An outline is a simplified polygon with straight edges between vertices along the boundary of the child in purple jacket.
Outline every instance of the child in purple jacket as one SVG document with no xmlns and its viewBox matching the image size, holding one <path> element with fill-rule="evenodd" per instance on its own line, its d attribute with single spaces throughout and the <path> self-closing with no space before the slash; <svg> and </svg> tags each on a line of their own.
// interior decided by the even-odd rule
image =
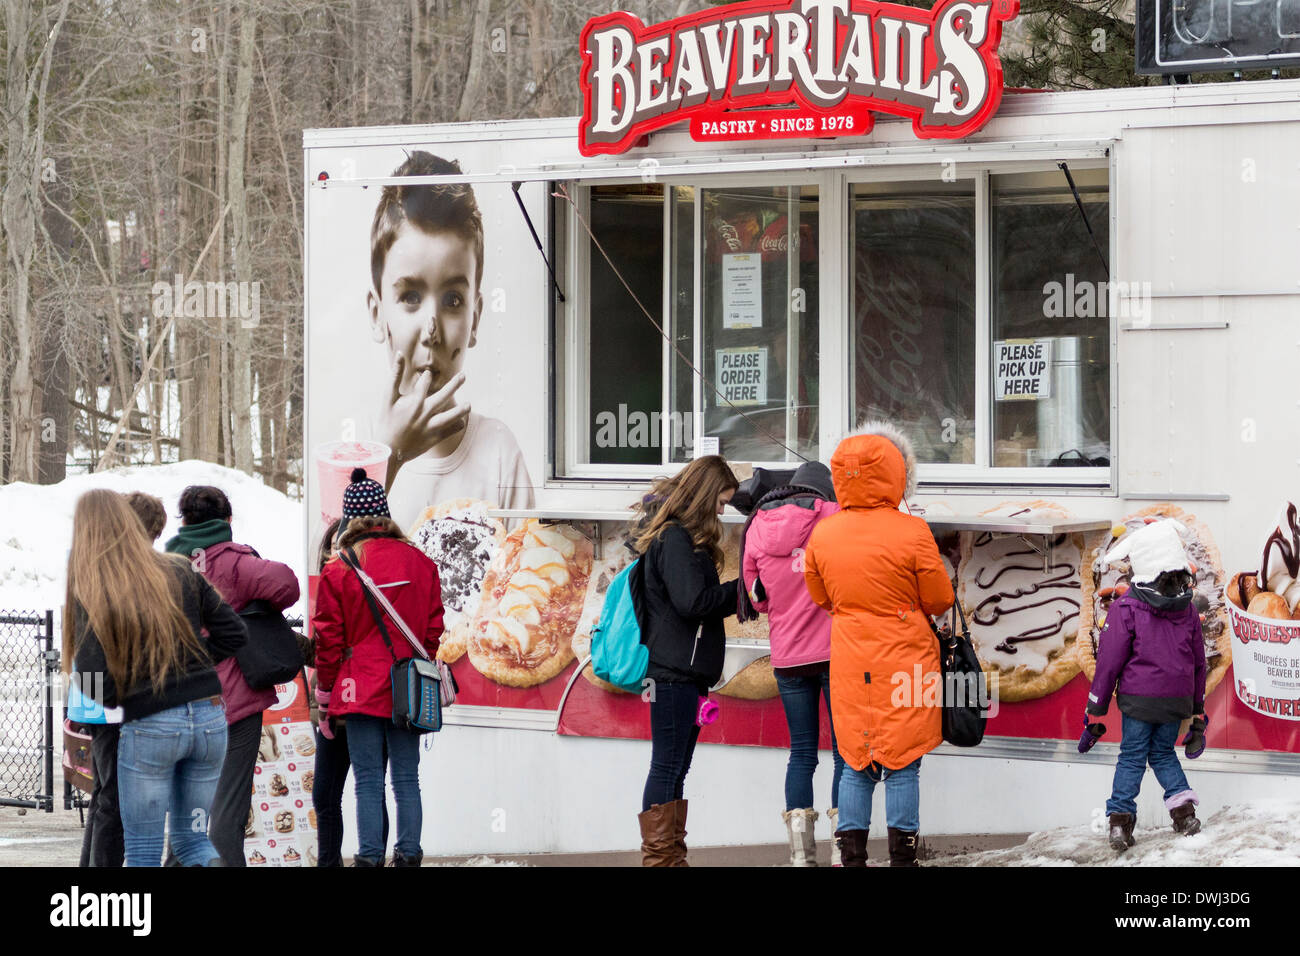
<svg viewBox="0 0 1300 956">
<path fill-rule="evenodd" d="M 1085 719 L 1091 721 L 1107 712 L 1112 694 L 1116 694 L 1122 721 L 1122 738 L 1111 797 L 1107 802 L 1110 846 L 1121 852 L 1132 846 L 1137 796 L 1148 764 L 1164 789 L 1164 800 L 1176 831 L 1190 837 L 1201 830 L 1194 808 L 1200 799 L 1191 788 L 1174 751 L 1181 721 L 1196 714 L 1204 717 L 1206 670 L 1204 643 L 1198 611 L 1192 603 L 1193 591 L 1188 559 L 1180 538 L 1181 524 L 1170 518 L 1148 525 L 1129 536 L 1106 556 L 1106 564 L 1128 557 L 1132 569 L 1130 590 L 1112 603 L 1099 638 L 1095 676 L 1091 686 Z"/>
</svg>

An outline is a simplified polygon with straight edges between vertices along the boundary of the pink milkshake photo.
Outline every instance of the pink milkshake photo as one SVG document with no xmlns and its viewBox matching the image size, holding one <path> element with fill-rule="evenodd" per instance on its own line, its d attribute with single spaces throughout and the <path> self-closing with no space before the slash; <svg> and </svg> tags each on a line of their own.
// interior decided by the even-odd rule
<svg viewBox="0 0 1300 956">
<path fill-rule="evenodd" d="M 320 484 L 320 511 L 323 526 L 327 526 L 335 519 L 341 517 L 343 493 L 349 484 L 351 471 L 358 466 L 364 468 L 368 476 L 383 485 L 386 481 L 388 462 L 392 450 L 387 445 L 372 441 L 331 441 L 317 446 L 314 453 L 317 464 Z"/>
</svg>

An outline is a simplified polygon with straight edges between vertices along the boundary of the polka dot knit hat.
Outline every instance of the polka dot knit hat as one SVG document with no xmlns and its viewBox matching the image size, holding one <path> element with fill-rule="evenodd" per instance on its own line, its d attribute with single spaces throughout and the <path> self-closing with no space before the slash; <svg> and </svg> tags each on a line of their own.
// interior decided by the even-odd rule
<svg viewBox="0 0 1300 956">
<path fill-rule="evenodd" d="M 363 468 L 358 467 L 353 469 L 350 476 L 351 482 L 347 487 L 343 496 L 342 518 L 346 520 L 354 518 L 375 516 L 390 517 L 387 500 L 382 485 L 369 477 Z"/>
</svg>

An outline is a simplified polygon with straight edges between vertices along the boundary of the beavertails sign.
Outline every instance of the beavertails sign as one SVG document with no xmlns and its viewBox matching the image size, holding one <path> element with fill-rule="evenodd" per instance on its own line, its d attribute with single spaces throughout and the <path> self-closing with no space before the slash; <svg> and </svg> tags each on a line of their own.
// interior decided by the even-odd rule
<svg viewBox="0 0 1300 956">
<path fill-rule="evenodd" d="M 646 27 L 631 14 L 616 12 L 589 20 L 581 33 L 583 111 L 578 144 L 583 155 L 624 152 L 653 131 L 689 118 L 691 137 L 701 141 L 857 136 L 870 132 L 873 110 L 911 118 L 917 137 L 955 139 L 974 133 L 996 112 L 1004 85 L 997 51 L 1003 23 L 1017 16 L 1019 0 L 943 0 L 930 10 L 862 0 L 746 0 Z"/>
</svg>

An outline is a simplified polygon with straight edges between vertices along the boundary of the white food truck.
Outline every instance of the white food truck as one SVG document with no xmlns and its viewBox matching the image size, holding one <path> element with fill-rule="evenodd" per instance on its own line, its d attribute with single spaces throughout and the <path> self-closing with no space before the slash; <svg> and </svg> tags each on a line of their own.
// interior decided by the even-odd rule
<svg viewBox="0 0 1300 956">
<path fill-rule="evenodd" d="M 900 24 L 860 2 L 883 45 L 875 87 L 847 71 L 859 22 L 755 20 L 751 2 L 644 29 L 623 13 L 593 20 L 582 36 L 585 117 L 305 131 L 307 541 L 311 569 L 352 467 L 387 483 L 393 517 L 440 566 L 447 614 L 445 646 L 462 694 L 421 757 L 426 855 L 631 850 L 649 757 L 647 703 L 596 684 L 583 663 L 602 589 L 623 561 L 627 518 L 651 481 L 701 454 L 720 453 L 744 472 L 826 459 L 862 419 L 891 419 L 916 443 L 921 485 L 908 506 L 933 526 L 984 664 L 1006 690 L 979 748 L 935 750 L 922 773 L 923 833 L 1021 832 L 1100 820 L 1113 769 L 1119 727 L 1086 756 L 1075 750 L 1106 590 L 1098 553 L 1152 516 L 1180 517 L 1205 601 L 1211 749 L 1187 769 L 1208 813 L 1227 803 L 1289 792 L 1300 769 L 1300 684 L 1294 626 L 1271 626 L 1224 594 L 1231 578 L 1298 544 L 1284 508 L 1300 492 L 1300 80 L 1063 92 L 1002 92 L 995 33 L 1008 4 L 948 3 Z M 765 627 L 731 623 L 718 722 L 705 730 L 688 778 L 692 846 L 780 842 L 787 735 L 767 656 Z M 495 616 L 494 571 L 529 528 L 553 529 L 579 542 L 569 592 L 512 644 Z M 444 389 L 458 426 L 422 437 L 402 418 L 410 403 Z M 1041 580 L 1078 582 L 1079 590 L 1056 607 L 1011 607 Z M 1139 826 L 1168 824 L 1158 792 L 1148 786 L 1139 803 Z M 830 761 L 824 750 L 815 781 L 818 809 L 829 807 Z M 714 70 L 719 39 L 735 42 L 732 72 Z M 1049 636 L 1014 659 L 1004 649 L 1034 632 Z M 996 594 L 1000 567 L 1032 583 Z M 838 106 L 816 101 L 838 78 L 849 90 Z"/>
</svg>

